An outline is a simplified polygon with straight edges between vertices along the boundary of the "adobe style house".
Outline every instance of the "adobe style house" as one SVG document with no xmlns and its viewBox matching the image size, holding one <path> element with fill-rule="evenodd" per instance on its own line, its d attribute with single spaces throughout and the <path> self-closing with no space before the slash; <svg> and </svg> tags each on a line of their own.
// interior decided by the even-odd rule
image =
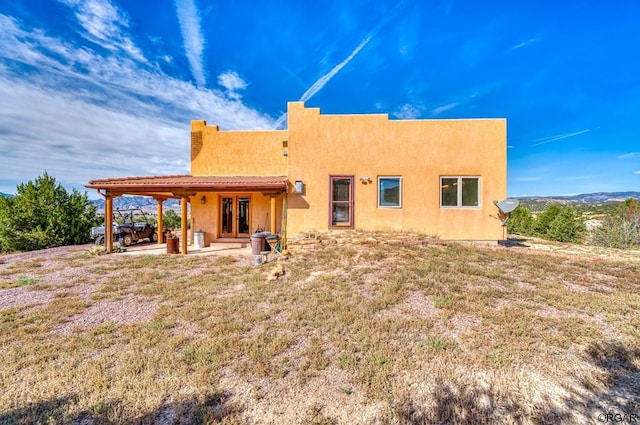
<svg viewBox="0 0 640 425">
<path fill-rule="evenodd" d="M 191 175 L 94 180 L 86 187 L 98 189 L 107 198 L 124 194 L 143 194 L 161 200 L 171 197 L 182 198 L 183 227 L 186 231 L 186 204 L 191 203 L 191 229 L 206 231 L 205 246 L 214 241 L 249 237 L 258 227 L 291 237 L 303 232 L 346 229 L 410 231 L 452 240 L 498 240 L 504 237 L 495 202 L 506 198 L 506 119 L 390 120 L 386 114 L 358 115 L 323 115 L 318 108 L 306 108 L 303 102 L 288 103 L 288 130 L 246 131 L 224 131 L 203 121 L 191 121 Z"/>
</svg>

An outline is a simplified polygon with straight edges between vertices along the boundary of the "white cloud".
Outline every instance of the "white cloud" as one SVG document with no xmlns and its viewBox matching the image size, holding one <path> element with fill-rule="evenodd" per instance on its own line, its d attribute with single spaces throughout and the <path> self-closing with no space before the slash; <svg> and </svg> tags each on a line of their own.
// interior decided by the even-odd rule
<svg viewBox="0 0 640 425">
<path fill-rule="evenodd" d="M 245 89 L 248 85 L 239 75 L 236 71 L 228 71 L 218 76 L 218 84 L 225 88 L 229 97 L 235 99 L 239 99 L 241 96 L 236 91 Z"/>
<path fill-rule="evenodd" d="M 335 66 L 327 73 L 323 75 L 308 89 L 304 92 L 300 99 L 303 102 L 311 98 L 318 92 L 345 66 L 367 45 L 372 38 L 374 34 L 368 34 L 344 60 Z"/>
<path fill-rule="evenodd" d="M 629 153 L 628 153 L 617 156 L 617 159 L 625 159 L 640 158 L 640 152 L 631 152 Z"/>
<path fill-rule="evenodd" d="M 472 87 L 467 90 L 467 92 L 451 98 L 445 103 L 443 105 L 436 107 L 431 111 L 431 115 L 435 117 L 443 113 L 451 110 L 455 108 L 458 108 L 476 101 L 495 90 L 501 83 L 496 82 L 494 83 Z"/>
<path fill-rule="evenodd" d="M 114 111 L 82 100 L 74 99 L 72 95 L 0 78 L 0 98 L 11 99 L 11 103 L 0 103 L 0 126 L 5 135 L 0 145 L 3 159 L 3 174 L 24 181 L 40 176 L 45 169 L 59 180 L 82 183 L 98 177 L 150 174 L 169 174 L 189 172 L 189 153 L 188 124 L 165 120 L 159 115 L 155 118 L 132 115 L 129 111 Z M 153 158 L 163 158 L 162 167 L 153 164 Z M 31 158 L 41 158 L 37 162 Z M 16 127 L 15 122 L 23 123 Z"/>
<path fill-rule="evenodd" d="M 539 40 L 539 38 L 531 38 L 523 42 L 517 44 L 511 47 L 512 50 L 520 49 L 524 47 L 538 42 Z"/>
<path fill-rule="evenodd" d="M 405 104 L 401 106 L 396 110 L 392 114 L 393 116 L 400 119 L 414 119 L 419 118 L 422 114 L 423 107 L 416 105 L 409 104 Z"/>
<path fill-rule="evenodd" d="M 634 174 L 636 174 L 640 175 L 640 170 L 636 170 L 638 171 L 634 171 Z"/>
<path fill-rule="evenodd" d="M 198 86 L 203 88 L 206 84 L 206 79 L 203 67 L 203 63 L 202 55 L 205 43 L 200 24 L 200 17 L 197 9 L 194 0 L 176 0 L 176 9 L 182 36 L 184 43 L 185 53 L 190 65 L 193 76 Z"/>
<path fill-rule="evenodd" d="M 531 146 L 537 146 L 550 143 L 555 141 L 573 137 L 586 133 L 590 131 L 589 129 L 585 129 L 576 132 L 561 134 L 538 139 L 536 139 L 534 144 Z"/>
<path fill-rule="evenodd" d="M 400 0 L 393 8 L 390 12 L 386 14 L 384 18 L 379 21 L 376 25 L 344 60 L 336 65 L 328 72 L 319 77 L 303 94 L 299 100 L 305 102 L 316 94 L 365 47 L 390 20 L 394 17 L 405 2 L 405 0 Z M 278 118 L 275 123 L 275 128 L 279 128 L 284 122 L 287 116 L 286 113 Z"/>
<path fill-rule="evenodd" d="M 107 0 L 59 0 L 63 3 L 75 9 L 75 15 L 78 21 L 85 31 L 82 36 L 108 50 L 120 50 L 127 53 L 133 58 L 141 62 L 147 62 L 141 51 L 135 45 L 128 36 L 126 29 L 128 26 L 128 17 L 124 12 Z"/>
<path fill-rule="evenodd" d="M 459 102 L 453 102 L 434 108 L 433 112 L 431 113 L 435 116 L 459 106 Z"/>
<path fill-rule="evenodd" d="M 226 129 L 273 129 L 273 119 L 218 91 L 198 88 L 193 84 L 170 77 L 125 55 L 106 57 L 85 47 L 77 47 L 61 39 L 49 36 L 43 30 L 21 27 L 14 19 L 0 14 L 0 135 L 0 168 L 3 180 L 9 177 L 23 181 L 34 179 L 45 170 L 60 180 L 79 186 L 94 178 L 177 173 L 189 172 L 189 122 L 193 119 L 205 119 Z M 24 65 L 39 71 L 23 73 Z"/>
</svg>

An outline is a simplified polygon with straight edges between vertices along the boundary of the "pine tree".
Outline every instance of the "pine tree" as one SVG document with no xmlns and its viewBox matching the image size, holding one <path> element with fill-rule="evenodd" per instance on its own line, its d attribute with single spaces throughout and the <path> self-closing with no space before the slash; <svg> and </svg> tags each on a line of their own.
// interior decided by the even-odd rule
<svg viewBox="0 0 640 425">
<path fill-rule="evenodd" d="M 87 242 L 90 236 L 90 231 L 95 215 L 95 206 L 89 203 L 86 193 L 82 194 L 75 189 L 69 194 L 62 185 L 56 183 L 55 178 L 50 176 L 45 171 L 44 175 L 17 187 L 17 195 L 12 198 L 0 198 L 0 249 L 7 251 L 25 251 Z"/>
</svg>

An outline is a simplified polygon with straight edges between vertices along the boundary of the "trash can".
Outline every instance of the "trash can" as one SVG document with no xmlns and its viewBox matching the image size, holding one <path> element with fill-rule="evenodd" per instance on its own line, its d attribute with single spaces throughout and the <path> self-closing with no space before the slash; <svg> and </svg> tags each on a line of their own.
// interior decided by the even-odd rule
<svg viewBox="0 0 640 425">
<path fill-rule="evenodd" d="M 251 245 L 252 249 L 252 255 L 259 255 L 263 251 L 265 251 L 265 242 L 266 236 L 270 233 L 266 232 L 257 232 L 252 234 L 250 238 Z"/>
<path fill-rule="evenodd" d="M 266 245 L 265 249 L 272 251 L 277 251 L 276 246 L 279 240 L 280 239 L 278 235 L 270 234 L 265 237 L 265 239 L 267 244 Z"/>
<path fill-rule="evenodd" d="M 180 240 L 177 238 L 168 238 L 166 244 L 166 250 L 167 254 L 178 254 L 180 251 Z"/>
<path fill-rule="evenodd" d="M 201 249 L 205 247 L 206 233 L 206 232 L 199 230 L 201 231 L 198 231 L 194 232 L 194 249 Z"/>
</svg>

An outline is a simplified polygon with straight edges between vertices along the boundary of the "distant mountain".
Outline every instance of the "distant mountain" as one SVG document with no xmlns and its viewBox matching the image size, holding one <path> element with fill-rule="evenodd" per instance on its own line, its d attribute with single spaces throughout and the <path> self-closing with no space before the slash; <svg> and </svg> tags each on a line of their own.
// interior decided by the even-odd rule
<svg viewBox="0 0 640 425">
<path fill-rule="evenodd" d="M 0 192 L 0 196 L 7 197 L 13 197 L 16 196 L 12 194 L 8 194 L 6 193 Z"/>
<path fill-rule="evenodd" d="M 518 197 L 521 204 L 532 211 L 542 211 L 548 206 L 553 204 L 570 206 L 578 208 L 595 208 L 611 206 L 623 202 L 628 199 L 632 198 L 640 200 L 640 192 L 632 191 L 626 192 L 601 192 L 575 195 L 571 196 L 536 196 Z"/>
<path fill-rule="evenodd" d="M 626 192 L 601 192 L 575 195 L 571 196 L 530 196 L 517 198 L 521 200 L 538 200 L 557 201 L 560 203 L 574 203 L 597 204 L 616 203 L 624 201 L 631 198 L 640 199 L 640 192 L 632 191 Z"/>
<path fill-rule="evenodd" d="M 156 212 L 157 208 L 157 203 L 153 198 L 141 196 L 124 196 L 120 197 L 114 198 L 113 205 L 114 209 L 118 209 L 139 208 L 145 211 Z M 180 201 L 176 199 L 168 199 L 163 204 L 166 209 L 180 209 Z M 100 198 L 98 199 L 91 199 L 90 202 L 94 204 L 99 212 L 103 212 L 105 207 L 105 203 L 104 199 Z"/>
</svg>

